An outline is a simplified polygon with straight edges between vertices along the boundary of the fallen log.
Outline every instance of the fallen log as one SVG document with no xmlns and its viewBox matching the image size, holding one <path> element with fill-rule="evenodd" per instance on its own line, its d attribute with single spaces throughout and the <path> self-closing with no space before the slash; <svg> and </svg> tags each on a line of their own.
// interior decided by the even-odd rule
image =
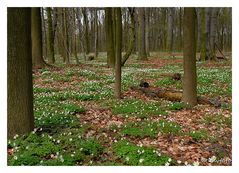
<svg viewBox="0 0 239 173">
<path fill-rule="evenodd" d="M 135 91 L 140 92 L 144 94 L 149 97 L 156 98 L 164 98 L 167 100 L 175 102 L 180 102 L 182 99 L 183 92 L 181 91 L 174 90 L 170 89 L 152 88 L 148 88 L 135 86 L 131 86 L 130 88 Z M 221 102 L 217 99 L 207 99 L 206 97 L 198 96 L 197 99 L 198 103 L 201 104 L 208 104 L 216 107 L 220 107 L 222 106 L 222 102 Z"/>
</svg>

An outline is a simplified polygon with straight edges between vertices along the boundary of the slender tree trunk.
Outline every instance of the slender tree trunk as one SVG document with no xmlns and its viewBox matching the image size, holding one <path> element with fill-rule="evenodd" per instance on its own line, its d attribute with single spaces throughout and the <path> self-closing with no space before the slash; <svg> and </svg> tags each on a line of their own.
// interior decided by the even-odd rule
<svg viewBox="0 0 239 173">
<path fill-rule="evenodd" d="M 179 14 L 179 50 L 182 51 L 182 7 L 180 7 L 179 11 L 180 9 Z"/>
<path fill-rule="evenodd" d="M 33 68 L 41 68 L 45 67 L 45 63 L 43 57 L 43 51 L 42 46 L 43 44 L 42 39 L 42 35 L 41 12 L 40 8 L 32 8 L 31 11 L 31 31 L 32 49 L 32 56 Z"/>
<path fill-rule="evenodd" d="M 115 54 L 116 58 L 115 73 L 115 95 L 117 99 L 120 99 L 121 97 L 121 64 L 122 40 L 122 23 L 121 8 L 115 8 L 115 21 L 116 25 L 115 32 L 116 37 L 115 44 Z"/>
<path fill-rule="evenodd" d="M 48 29 L 48 40 L 47 38 L 48 42 L 47 40 L 48 56 L 48 61 L 50 64 L 54 64 L 55 63 L 54 50 L 54 38 L 53 34 L 54 36 L 52 25 L 52 10 L 49 6 L 47 9 L 47 13 Z"/>
<path fill-rule="evenodd" d="M 138 17 L 139 22 L 138 35 L 138 59 L 141 60 L 147 60 L 147 57 L 145 43 L 145 9 L 143 8 L 138 8 L 138 14 L 139 12 Z"/>
<path fill-rule="evenodd" d="M 85 40 L 85 52 L 88 56 L 89 52 L 89 48 L 90 50 L 89 45 L 90 42 L 89 41 L 89 36 L 88 29 L 89 31 L 88 27 L 89 29 L 88 24 L 88 20 L 87 11 L 85 7 L 83 9 L 82 7 L 83 18 L 85 30 L 84 29 L 85 33 L 84 34 L 85 38 L 84 36 Z"/>
<path fill-rule="evenodd" d="M 215 48 L 216 38 L 216 32 L 217 22 L 217 18 L 218 8 L 212 8 L 211 18 L 210 22 L 211 20 L 210 33 L 210 48 L 209 52 L 210 51 L 209 55 L 210 55 L 209 59 L 216 60 L 216 52 Z"/>
<path fill-rule="evenodd" d="M 115 58 L 114 41 L 113 27 L 112 16 L 112 8 L 106 8 L 105 11 L 105 23 L 106 27 L 105 25 L 106 31 L 106 41 L 107 57 L 107 62 L 109 67 L 115 67 Z"/>
<path fill-rule="evenodd" d="M 121 64 L 123 67 L 124 65 L 130 56 L 133 51 L 135 43 L 135 21 L 134 10 L 135 12 L 134 8 L 130 8 L 130 7 L 128 8 L 129 10 L 131 22 L 130 27 L 130 33 L 128 34 L 130 34 L 129 38 L 130 36 L 129 42 L 130 40 L 128 48 L 125 55 L 124 54 Z"/>
<path fill-rule="evenodd" d="M 146 22 L 145 32 L 146 44 L 145 42 L 146 50 L 147 57 L 151 56 L 150 55 L 150 42 L 149 38 L 150 40 L 149 36 L 149 32 L 151 31 L 149 31 L 150 23 L 149 19 L 150 9 L 148 6 L 146 9 L 145 7 L 145 24 Z"/>
<path fill-rule="evenodd" d="M 41 8 L 41 16 L 42 20 L 43 32 L 42 30 L 43 34 L 42 33 L 43 37 L 43 58 L 44 56 L 43 60 L 45 57 L 45 61 L 48 53 L 47 52 L 47 33 L 45 24 L 44 13 L 44 8 Z"/>
<path fill-rule="evenodd" d="M 95 38 L 94 42 L 95 48 L 95 58 L 99 57 L 98 56 L 98 20 L 97 9 L 94 10 L 95 13 L 94 18 L 95 32 Z"/>
<path fill-rule="evenodd" d="M 196 46 L 195 31 L 195 27 L 196 13 L 195 8 L 185 8 L 184 11 L 184 25 L 183 29 L 184 33 L 184 50 L 183 55 L 184 53 L 184 64 L 183 62 L 184 68 L 183 90 L 183 96 L 182 101 L 190 107 L 195 106 L 197 103 L 197 84 L 196 63 Z"/>
<path fill-rule="evenodd" d="M 206 36 L 207 38 L 206 27 L 205 8 L 201 8 L 200 10 L 201 16 L 200 14 L 201 18 L 201 41 L 200 56 L 200 60 L 205 61 L 206 59 Z"/>
<path fill-rule="evenodd" d="M 168 30 L 167 37 L 167 50 L 171 55 L 173 48 L 173 29 L 174 19 L 173 21 L 174 13 L 174 8 L 168 8 L 168 25 L 167 32 Z"/>
<path fill-rule="evenodd" d="M 7 105 L 8 113 L 7 111 L 8 129 L 8 138 L 12 138 L 15 134 L 23 134 L 28 133 L 34 129 L 33 103 L 33 96 L 32 73 L 32 65 L 31 42 L 31 8 L 8 8 L 7 11 L 7 57 L 7 88 L 8 92 L 7 101 Z"/>
<path fill-rule="evenodd" d="M 66 7 L 64 10 L 63 17 L 63 21 L 64 21 L 63 23 L 64 27 L 63 25 L 64 29 L 64 42 L 65 52 L 65 56 L 66 64 L 70 64 L 69 53 L 69 38 L 68 34 L 69 36 L 68 29 L 68 20 L 67 18 L 68 14 L 68 10 Z"/>
</svg>

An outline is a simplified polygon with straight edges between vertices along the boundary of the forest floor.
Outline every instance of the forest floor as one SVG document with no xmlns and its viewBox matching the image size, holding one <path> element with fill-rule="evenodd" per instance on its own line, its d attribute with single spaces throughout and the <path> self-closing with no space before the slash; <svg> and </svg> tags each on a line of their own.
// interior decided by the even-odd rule
<svg viewBox="0 0 239 173">
<path fill-rule="evenodd" d="M 197 62 L 198 84 L 198 95 L 210 98 L 216 98 L 226 104 L 218 108 L 208 105 L 198 105 L 191 109 L 186 109 L 181 102 L 171 102 L 164 99 L 153 99 L 130 89 L 130 86 L 138 86 L 141 79 L 148 81 L 151 86 L 170 89 L 182 90 L 182 82 L 174 80 L 170 77 L 162 76 L 163 73 L 179 73 L 183 75 L 182 56 L 177 56 L 173 59 L 153 52 L 148 61 L 140 62 L 136 61 L 134 55 L 122 70 L 122 86 L 123 98 L 119 101 L 114 98 L 114 75 L 111 69 L 106 66 L 105 54 L 100 54 L 97 60 L 83 62 L 79 65 L 72 65 L 66 66 L 59 63 L 59 68 L 47 68 L 35 71 L 33 75 L 34 87 L 34 104 L 35 130 L 28 135 L 20 136 L 16 135 L 13 139 L 8 141 L 8 165 L 168 165 L 231 165 L 232 134 L 231 121 L 231 104 L 232 78 L 230 61 L 212 62 Z"/>
</svg>

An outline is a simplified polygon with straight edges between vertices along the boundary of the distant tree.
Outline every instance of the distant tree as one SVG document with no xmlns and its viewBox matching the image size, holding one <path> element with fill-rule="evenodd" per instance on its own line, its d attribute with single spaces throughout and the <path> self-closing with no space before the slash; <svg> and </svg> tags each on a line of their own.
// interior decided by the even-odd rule
<svg viewBox="0 0 239 173">
<path fill-rule="evenodd" d="M 145 24 L 146 22 L 145 29 L 145 40 L 146 38 L 145 45 L 147 57 L 151 56 L 150 55 L 150 35 L 149 37 L 150 31 L 150 21 L 149 17 L 150 13 L 150 8 L 146 7 L 148 8 L 145 8 Z"/>
<path fill-rule="evenodd" d="M 145 43 L 145 9 L 143 8 L 138 8 L 138 19 L 139 23 L 138 30 L 138 59 L 141 60 L 147 60 L 147 57 Z"/>
<path fill-rule="evenodd" d="M 106 42 L 107 58 L 107 63 L 109 67 L 115 67 L 115 58 L 114 41 L 113 25 L 112 14 L 112 8 L 107 8 L 109 7 L 105 8 L 105 20 L 106 36 Z"/>
<path fill-rule="evenodd" d="M 206 33 L 207 35 L 206 30 L 206 21 L 205 16 L 206 18 L 205 13 L 205 8 L 201 8 L 200 10 L 201 26 L 201 41 L 200 45 L 201 43 L 200 48 L 200 60 L 205 61 L 206 59 L 206 40 L 207 36 Z"/>
<path fill-rule="evenodd" d="M 48 28 L 47 37 L 48 35 L 47 39 L 48 37 L 47 41 L 48 57 L 48 62 L 52 64 L 56 63 L 55 62 L 54 51 L 54 35 L 52 23 L 52 10 L 49 6 L 47 9 L 47 14 Z"/>
<path fill-rule="evenodd" d="M 167 35 L 167 51 L 170 53 L 172 53 L 173 47 L 173 38 L 174 40 L 173 36 L 174 18 L 174 8 L 168 8 L 168 21 L 167 32 L 168 30 Z"/>
<path fill-rule="evenodd" d="M 32 56 L 33 68 L 42 68 L 46 65 L 45 64 L 43 57 L 43 51 L 42 44 L 43 46 L 42 37 L 42 32 L 41 9 L 37 7 L 37 8 L 35 7 L 31 9 L 31 31 L 32 49 Z"/>
<path fill-rule="evenodd" d="M 184 71 L 183 88 L 183 96 L 182 101 L 190 107 L 195 106 L 197 103 L 197 84 L 196 63 L 196 42 L 195 29 L 196 13 L 195 8 L 184 8 L 183 36 L 184 37 L 183 42 L 184 49 L 183 52 L 183 57 L 184 55 L 183 62 Z"/>
<path fill-rule="evenodd" d="M 32 65 L 31 42 L 31 8 L 8 8 L 7 11 L 7 75 L 7 88 L 8 92 L 7 101 L 7 107 L 8 111 L 7 115 L 8 125 L 8 138 L 12 138 L 15 134 L 24 134 L 29 132 L 34 129 L 33 104 L 33 96 L 32 73 Z"/>
<path fill-rule="evenodd" d="M 84 25 L 85 28 L 84 29 L 85 46 L 85 53 L 88 54 L 89 54 L 90 50 L 89 34 L 89 28 L 88 24 L 89 25 L 87 13 L 87 8 L 83 7 L 82 10 Z"/>
<path fill-rule="evenodd" d="M 125 54 L 122 59 L 121 65 L 124 66 L 124 65 L 130 56 L 133 51 L 135 43 L 135 36 L 136 38 L 135 33 L 135 8 L 130 7 L 128 8 L 130 15 L 131 22 L 130 24 L 129 39 L 129 44 Z"/>
<path fill-rule="evenodd" d="M 94 12 L 94 19 L 95 33 L 94 45 L 95 49 L 95 57 L 98 57 L 98 19 L 97 10 L 95 7 Z"/>
<path fill-rule="evenodd" d="M 116 26 L 115 31 L 115 55 L 116 59 L 115 72 L 115 94 L 116 98 L 120 99 L 121 97 L 121 63 L 122 45 L 122 21 L 121 8 L 115 8 L 115 22 Z"/>
</svg>

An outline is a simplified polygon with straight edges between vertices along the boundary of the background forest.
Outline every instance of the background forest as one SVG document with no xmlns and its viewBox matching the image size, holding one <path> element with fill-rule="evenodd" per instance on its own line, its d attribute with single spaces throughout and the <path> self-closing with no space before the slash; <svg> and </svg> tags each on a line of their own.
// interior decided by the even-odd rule
<svg viewBox="0 0 239 173">
<path fill-rule="evenodd" d="M 188 165 L 231 165 L 231 94 L 232 90 L 231 73 L 232 21 L 231 8 L 133 8 L 98 8 L 88 7 L 74 8 L 36 7 L 34 8 L 8 8 L 8 142 L 8 165 L 143 165 L 164 166 L 175 165 L 179 166 Z"/>
</svg>

